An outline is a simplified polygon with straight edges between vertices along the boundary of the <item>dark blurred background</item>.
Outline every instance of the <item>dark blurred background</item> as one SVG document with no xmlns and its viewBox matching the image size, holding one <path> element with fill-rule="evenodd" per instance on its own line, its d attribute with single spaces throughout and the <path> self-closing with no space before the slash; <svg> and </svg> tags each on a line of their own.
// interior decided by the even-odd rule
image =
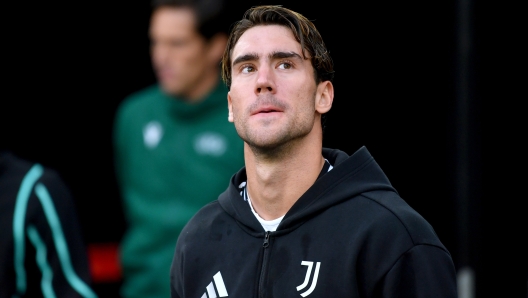
<svg viewBox="0 0 528 298">
<path fill-rule="evenodd" d="M 430 222 L 452 255 L 458 270 L 469 268 L 475 275 L 474 298 L 493 297 L 527 297 L 527 251 L 526 178 L 522 146 L 527 135 L 522 115 L 522 102 L 526 100 L 526 75 L 520 48 L 526 37 L 525 23 L 519 16 L 520 8 L 505 2 L 459 0 L 437 1 L 369 1 L 347 2 L 339 1 L 309 2 L 288 0 L 279 2 L 237 1 L 232 4 L 232 21 L 239 19 L 248 7 L 259 4 L 281 4 L 302 13 L 314 22 L 324 37 L 335 63 L 335 99 L 326 124 L 324 145 L 341 149 L 351 154 L 364 144 L 382 167 L 401 196 Z M 40 162 L 59 171 L 74 193 L 87 245 L 93 247 L 117 244 L 125 227 L 113 169 L 111 133 L 115 108 L 125 96 L 154 82 L 148 50 L 149 1 L 120 1 L 106 2 L 45 1 L 11 3 L 3 8 L 6 23 L 3 32 L 3 94 L 0 106 L 1 148 L 9 149 L 21 157 Z M 95 288 L 101 297 L 116 297 L 120 280 L 117 274 L 96 279 Z"/>
</svg>

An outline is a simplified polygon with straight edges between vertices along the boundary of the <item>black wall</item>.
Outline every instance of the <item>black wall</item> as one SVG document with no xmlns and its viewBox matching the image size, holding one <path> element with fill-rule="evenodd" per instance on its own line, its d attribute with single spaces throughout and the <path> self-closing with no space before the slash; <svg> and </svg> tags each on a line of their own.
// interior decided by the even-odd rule
<svg viewBox="0 0 528 298">
<path fill-rule="evenodd" d="M 339 148 L 351 154 L 364 144 L 374 156 L 402 197 L 431 223 L 446 246 L 452 253 L 457 267 L 468 264 L 477 270 L 477 297 L 526 297 L 527 286 L 526 239 L 526 194 L 522 191 L 525 174 L 520 162 L 522 139 L 526 139 L 526 128 L 522 129 L 521 104 L 527 93 L 517 87 L 527 84 L 518 77 L 520 55 L 515 50 L 521 37 L 513 34 L 521 24 L 515 16 L 519 9 L 502 4 L 480 3 L 470 5 L 471 34 L 471 56 L 468 88 L 469 108 L 466 116 L 469 132 L 465 137 L 470 150 L 465 160 L 469 169 L 468 198 L 469 213 L 460 213 L 457 171 L 461 161 L 457 159 L 460 139 L 458 105 L 460 80 L 459 1 L 367 2 L 326 1 L 315 4 L 292 0 L 276 3 L 239 1 L 232 8 L 233 21 L 237 20 L 248 7 L 258 4 L 280 4 L 303 13 L 318 26 L 335 61 L 335 104 L 328 115 L 324 146 Z M 3 96 L 0 102 L 1 147 L 10 149 L 19 155 L 57 169 L 71 188 L 76 200 L 87 243 L 118 241 L 125 227 L 112 166 L 111 130 L 115 108 L 126 95 L 154 82 L 148 55 L 148 1 L 115 1 L 111 3 L 75 2 L 44 2 L 12 4 L 3 10 L 11 22 L 4 28 L 3 47 Z M 462 242 L 469 243 L 469 251 L 461 247 Z"/>
</svg>

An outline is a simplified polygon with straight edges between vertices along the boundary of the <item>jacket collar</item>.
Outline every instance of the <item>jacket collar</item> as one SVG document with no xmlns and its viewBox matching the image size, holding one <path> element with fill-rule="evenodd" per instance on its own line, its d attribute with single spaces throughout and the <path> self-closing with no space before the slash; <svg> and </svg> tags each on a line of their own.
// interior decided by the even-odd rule
<svg viewBox="0 0 528 298">
<path fill-rule="evenodd" d="M 294 229 L 307 220 L 330 207 L 345 201 L 353 199 L 362 193 L 375 190 L 385 190 L 397 192 L 365 146 L 363 146 L 350 156 L 346 153 L 337 149 L 323 148 L 322 154 L 334 167 L 331 171 L 323 175 L 303 194 L 286 214 L 279 226 L 276 233 L 285 233 Z M 251 211 L 248 202 L 244 200 L 241 184 L 247 180 L 245 166 L 238 172 L 232 176 L 230 184 L 227 190 L 221 194 L 218 200 L 223 209 L 240 223 L 247 232 L 256 236 L 262 234 L 264 230 Z"/>
</svg>

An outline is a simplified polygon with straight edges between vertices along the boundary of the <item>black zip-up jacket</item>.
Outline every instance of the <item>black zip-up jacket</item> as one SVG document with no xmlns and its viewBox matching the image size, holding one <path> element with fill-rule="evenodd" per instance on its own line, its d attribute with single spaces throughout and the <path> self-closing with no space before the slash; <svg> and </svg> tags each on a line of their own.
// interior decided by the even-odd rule
<svg viewBox="0 0 528 298">
<path fill-rule="evenodd" d="M 247 298 L 318 297 L 428 297 L 457 298 L 455 267 L 449 252 L 441 242 L 430 224 L 401 198 L 366 148 L 362 147 L 351 156 L 340 150 L 323 148 L 323 156 L 335 167 L 320 177 L 298 200 L 287 213 L 275 232 L 265 232 L 241 194 L 239 185 L 246 180 L 245 167 L 234 175 L 227 190 L 215 201 L 203 207 L 188 223 L 180 235 L 177 244 L 170 274 L 171 298 L 202 298 L 225 297 Z"/>
</svg>

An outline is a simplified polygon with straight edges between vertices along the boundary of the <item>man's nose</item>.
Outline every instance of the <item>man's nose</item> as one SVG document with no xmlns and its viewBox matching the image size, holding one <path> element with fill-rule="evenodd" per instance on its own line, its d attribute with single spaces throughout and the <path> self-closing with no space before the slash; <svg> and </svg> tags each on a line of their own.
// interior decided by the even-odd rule
<svg viewBox="0 0 528 298">
<path fill-rule="evenodd" d="M 258 94 L 265 92 L 275 92 L 275 78 L 273 70 L 273 68 L 268 66 L 261 66 L 258 71 L 257 74 L 256 90 L 254 91 Z"/>
</svg>

